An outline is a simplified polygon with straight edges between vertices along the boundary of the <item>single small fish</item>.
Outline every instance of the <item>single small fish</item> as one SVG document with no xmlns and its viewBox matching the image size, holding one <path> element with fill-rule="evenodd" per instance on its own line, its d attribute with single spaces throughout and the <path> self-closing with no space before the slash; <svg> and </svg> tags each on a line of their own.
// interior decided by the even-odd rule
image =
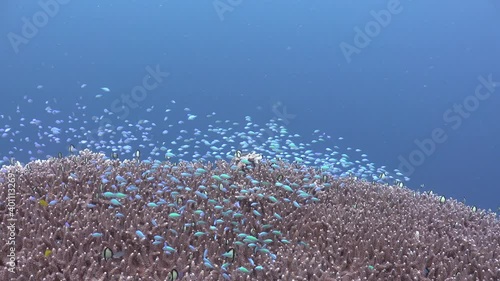
<svg viewBox="0 0 500 281">
<path fill-rule="evenodd" d="M 177 270 L 176 269 L 172 269 L 168 274 L 167 277 L 167 281 L 176 281 L 178 279 L 178 275 L 179 275 Z"/>
<path fill-rule="evenodd" d="M 242 266 L 236 269 L 239 271 L 244 273 L 248 273 L 247 274 L 251 272 L 246 268 Z"/>
<path fill-rule="evenodd" d="M 231 262 L 233 262 L 235 258 L 235 252 L 234 248 L 229 249 L 226 253 L 222 254 L 223 257 L 229 258 Z"/>
<path fill-rule="evenodd" d="M 117 206 L 121 206 L 122 204 L 116 199 L 111 199 L 110 202 L 112 205 Z"/>
<path fill-rule="evenodd" d="M 175 252 L 177 251 L 173 248 L 167 245 L 165 245 L 162 249 L 165 251 L 171 252 Z"/>
<path fill-rule="evenodd" d="M 253 214 L 257 216 L 262 216 L 257 210 L 253 210 Z"/>
<path fill-rule="evenodd" d="M 115 193 L 111 192 L 105 192 L 104 191 L 103 196 L 107 198 L 111 198 L 115 197 Z"/>
<path fill-rule="evenodd" d="M 207 259 L 204 259 L 204 265 L 209 268 L 212 269 L 214 268 L 213 264 Z"/>
<path fill-rule="evenodd" d="M 212 178 L 218 181 L 222 181 L 222 178 L 221 177 L 217 175 L 213 175 Z"/>
<path fill-rule="evenodd" d="M 44 256 L 47 257 L 51 255 L 52 254 L 52 250 L 48 249 L 46 249 L 44 253 Z"/>
<path fill-rule="evenodd" d="M 270 254 L 270 253 L 269 249 L 264 248 L 260 248 L 259 250 L 258 248 L 258 251 L 266 254 Z"/>
<path fill-rule="evenodd" d="M 247 242 L 258 242 L 259 240 L 259 239 L 253 236 L 249 235 L 247 235 L 243 241 L 245 242 L 249 241 Z"/>
<path fill-rule="evenodd" d="M 110 247 L 106 247 L 103 249 L 102 256 L 104 259 L 106 261 L 112 258 L 113 256 L 113 252 Z"/>
<path fill-rule="evenodd" d="M 230 263 L 224 263 L 221 265 L 221 269 L 222 269 L 227 272 L 227 267 L 231 266 L 230 265 Z"/>
<path fill-rule="evenodd" d="M 110 92 L 110 89 L 106 87 L 102 87 L 101 90 L 103 90 L 105 92 Z"/>
<path fill-rule="evenodd" d="M 179 218 L 181 215 L 178 213 L 177 213 L 173 212 L 175 213 L 171 213 L 167 216 L 170 218 Z"/>
<path fill-rule="evenodd" d="M 273 203 L 279 202 L 278 201 L 278 199 L 277 198 L 273 196 L 269 196 L 268 199 Z"/>
<path fill-rule="evenodd" d="M 199 196 L 204 199 L 207 199 L 208 198 L 206 194 L 202 192 L 198 191 L 195 191 L 195 194 Z"/>
<path fill-rule="evenodd" d="M 127 196 L 127 195 L 123 193 L 117 192 L 119 193 L 115 193 L 114 195 L 115 197 L 120 199 L 128 197 Z"/>
<path fill-rule="evenodd" d="M 49 205 L 44 199 L 40 199 L 39 202 L 40 206 L 45 207 L 47 207 Z"/>
<path fill-rule="evenodd" d="M 121 252 L 118 252 L 114 254 L 113 253 L 113 258 L 119 258 L 124 256 L 124 251 L 119 251 Z"/>
<path fill-rule="evenodd" d="M 145 239 L 146 236 L 144 235 L 142 231 L 138 230 L 135 232 L 137 236 L 141 239 Z"/>
<path fill-rule="evenodd" d="M 199 237 L 205 235 L 205 232 L 197 231 L 199 232 L 195 232 L 194 235 L 195 237 Z"/>
<path fill-rule="evenodd" d="M 134 185 L 131 185 L 127 187 L 126 190 L 129 191 L 137 191 L 138 189 L 138 187 Z"/>
<path fill-rule="evenodd" d="M 281 236 L 282 235 L 281 231 L 275 230 L 274 230 L 271 232 L 275 235 Z"/>
<path fill-rule="evenodd" d="M 116 181 L 121 182 L 127 182 L 127 180 L 123 177 L 119 175 L 118 174 L 115 178 Z"/>
<path fill-rule="evenodd" d="M 104 234 L 97 232 L 93 233 L 92 232 L 91 236 L 96 238 L 104 236 L 102 235 Z"/>
</svg>

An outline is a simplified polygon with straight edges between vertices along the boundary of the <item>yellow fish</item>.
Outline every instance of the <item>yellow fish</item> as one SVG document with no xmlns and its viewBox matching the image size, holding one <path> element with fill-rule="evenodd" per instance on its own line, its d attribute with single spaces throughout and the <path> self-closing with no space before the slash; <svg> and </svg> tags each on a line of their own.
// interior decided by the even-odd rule
<svg viewBox="0 0 500 281">
<path fill-rule="evenodd" d="M 50 249 L 46 249 L 44 253 L 45 257 L 47 257 L 51 255 L 52 253 L 52 251 Z"/>
<path fill-rule="evenodd" d="M 48 205 L 48 203 L 43 199 L 41 199 L 40 198 L 39 203 L 42 207 L 47 207 Z"/>
</svg>

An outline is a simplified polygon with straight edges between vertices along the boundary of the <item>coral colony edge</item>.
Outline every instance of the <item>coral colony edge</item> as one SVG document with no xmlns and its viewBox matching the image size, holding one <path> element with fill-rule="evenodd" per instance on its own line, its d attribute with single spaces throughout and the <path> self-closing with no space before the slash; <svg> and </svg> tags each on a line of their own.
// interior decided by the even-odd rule
<svg viewBox="0 0 500 281">
<path fill-rule="evenodd" d="M 318 152 L 314 147 L 319 143 L 334 142 L 331 137 L 317 130 L 313 134 L 315 140 L 307 142 L 298 134 L 289 134 L 278 117 L 262 126 L 254 124 L 248 116 L 242 129 L 238 122 L 216 121 L 205 130 L 180 128 L 175 141 L 168 143 L 154 141 L 155 120 L 140 120 L 135 123 L 112 119 L 119 127 L 99 126 L 99 140 L 83 141 L 91 125 L 82 119 L 98 123 L 103 117 L 86 118 L 84 106 L 79 104 L 69 119 L 47 120 L 29 119 L 18 113 L 20 127 L 4 127 L 0 133 L 33 145 L 33 152 L 13 146 L 0 171 L 0 208 L 2 239 L 0 265 L 0 280 L 472 280 L 500 280 L 500 225 L 495 213 L 466 205 L 453 199 L 427 192 L 414 191 L 402 185 L 406 180 L 398 170 L 391 172 L 370 162 L 360 149 L 344 148 L 339 144 Z M 69 145 L 69 152 L 41 160 L 42 150 L 55 143 L 64 147 L 73 141 L 77 146 Z M 22 135 L 30 125 L 39 130 L 37 141 Z M 24 153 L 31 156 L 25 165 L 15 160 Z M 46 107 L 47 114 L 61 114 L 50 106 Z M 194 121 L 197 116 L 189 113 L 186 122 Z M 160 135 L 167 137 L 172 134 L 165 130 Z"/>
<path fill-rule="evenodd" d="M 335 178 L 321 170 L 279 160 L 255 161 L 241 158 L 237 161 L 195 162 L 169 162 L 108 159 L 105 155 L 83 150 L 77 155 L 32 162 L 25 166 L 17 165 L 5 166 L 2 170 L 2 199 L 8 199 L 7 184 L 13 176 L 20 199 L 16 213 L 18 233 L 15 248 L 17 260 L 14 273 L 9 273 L 9 260 L 4 258 L 0 264 L 1 276 L 11 276 L 13 280 L 322 280 L 446 280 L 497 280 L 500 276 L 499 257 L 499 240 L 500 226 L 494 214 L 478 211 L 452 200 L 445 200 L 432 194 L 415 192 L 403 187 L 368 182 L 352 178 Z M 8 257 L 9 245 L 2 247 L 3 256 Z M 7 222 L 6 208 L 3 204 L 2 221 Z"/>
</svg>

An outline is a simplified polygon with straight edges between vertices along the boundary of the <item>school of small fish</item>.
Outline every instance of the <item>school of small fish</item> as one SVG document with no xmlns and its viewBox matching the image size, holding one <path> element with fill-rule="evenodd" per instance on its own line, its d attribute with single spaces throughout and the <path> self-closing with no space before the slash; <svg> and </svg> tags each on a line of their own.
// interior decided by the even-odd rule
<svg viewBox="0 0 500 281">
<path fill-rule="evenodd" d="M 279 258 L 276 254 L 276 247 L 293 243 L 308 248 L 307 242 L 293 239 L 278 226 L 292 213 L 320 200 L 314 195 L 330 185 L 330 181 L 342 178 L 357 178 L 365 181 L 400 185 L 409 180 L 397 170 L 391 171 L 370 161 L 361 150 L 343 146 L 344 138 L 331 136 L 318 129 L 311 132 L 314 139 L 308 141 L 298 134 L 290 133 L 278 117 L 262 125 L 252 122 L 252 116 L 246 116 L 243 122 L 216 119 L 216 113 L 192 114 L 190 108 L 179 109 L 173 100 L 162 109 L 157 106 L 148 107 L 144 115 L 161 110 L 166 114 L 162 118 L 123 120 L 106 108 L 92 112 L 81 95 L 75 104 L 60 105 L 55 99 L 41 102 L 40 97 L 25 97 L 14 113 L 1 115 L 0 134 L 3 146 L 1 164 L 35 161 L 24 169 L 30 172 L 41 166 L 39 159 L 54 161 L 54 184 L 65 186 L 77 182 L 86 187 L 90 197 L 84 201 L 84 195 L 78 193 L 78 204 L 70 194 L 50 192 L 51 186 L 33 186 L 29 200 L 43 209 L 73 207 L 65 222 L 60 222 L 67 229 L 74 229 L 78 219 L 74 214 L 96 210 L 102 212 L 94 227 L 86 227 L 86 239 L 108 241 L 101 247 L 100 256 L 103 260 L 111 262 L 134 255 L 118 241 L 109 241 L 121 224 L 131 226 L 132 215 L 126 209 L 140 210 L 147 215 L 149 224 L 123 230 L 137 239 L 138 244 L 150 248 L 154 255 L 176 256 L 185 255 L 186 259 L 202 263 L 207 270 L 217 270 L 225 280 L 238 280 L 234 273 L 247 274 L 266 270 L 266 266 Z M 79 172 L 80 168 L 66 162 L 77 159 L 89 159 L 84 162 L 94 173 L 94 178 Z M 171 267 L 168 273 L 167 280 L 176 280 L 186 272 L 184 268 Z M 113 92 L 108 87 L 100 87 L 95 98 L 101 99 Z M 214 244 L 223 245 L 224 251 L 217 253 L 208 251 Z M 44 115 L 37 115 L 36 104 L 44 103 Z M 257 176 L 259 169 L 266 169 L 271 178 Z M 179 243 L 184 234 L 191 237 L 188 244 Z M 225 239 L 228 232 L 234 233 L 237 239 Z M 90 151 L 102 153 L 98 162 Z M 242 215 L 243 210 L 254 214 L 251 219 Z M 44 252 L 45 258 L 53 255 L 53 248 Z M 82 84 L 79 89 L 90 90 L 88 84 Z M 259 163 L 245 156 L 258 156 Z M 48 90 L 39 84 L 38 90 Z M 315 148 L 327 146 L 321 151 Z M 105 224 L 98 221 L 114 221 Z M 294 179 L 300 175 L 300 182 Z M 281 174 L 285 170 L 291 174 Z M 246 259 L 236 259 L 237 255 Z"/>
<path fill-rule="evenodd" d="M 389 171 L 385 166 L 378 166 L 369 160 L 367 155 L 358 149 L 343 145 L 343 136 L 334 137 L 318 129 L 311 132 L 314 139 L 308 140 L 298 134 L 289 133 L 283 122 L 278 118 L 273 118 L 263 126 L 252 122 L 252 116 L 246 116 L 244 121 L 240 122 L 233 120 L 217 120 L 215 112 L 207 113 L 203 119 L 201 114 L 180 115 L 180 111 L 191 112 L 190 107 L 180 108 L 173 99 L 163 109 L 153 106 L 146 108 L 146 113 L 154 119 L 122 120 L 119 115 L 106 108 L 100 107 L 101 103 L 84 96 L 79 96 L 75 103 L 60 105 L 56 99 L 44 100 L 40 97 L 29 97 L 25 95 L 22 101 L 11 114 L 0 114 L 0 143 L 3 148 L 0 152 L 0 164 L 31 161 L 66 154 L 69 145 L 70 155 L 85 148 L 122 158 L 135 158 L 140 154 L 141 158 L 195 161 L 212 161 L 218 159 L 231 159 L 235 151 L 256 151 L 268 159 L 279 158 L 304 165 L 317 166 L 337 177 L 351 176 L 370 181 L 400 183 L 410 181 L 398 170 Z M 112 93 L 109 87 L 101 87 L 96 90 L 107 95 Z M 81 84 L 80 90 L 91 90 L 87 84 Z M 35 106 L 44 103 L 45 110 Z M 41 84 L 36 89 L 47 90 Z M 160 117 L 159 111 L 163 111 L 165 115 Z M 104 94 L 98 94 L 99 99 Z M 132 109 L 138 111 L 142 109 Z"/>
</svg>

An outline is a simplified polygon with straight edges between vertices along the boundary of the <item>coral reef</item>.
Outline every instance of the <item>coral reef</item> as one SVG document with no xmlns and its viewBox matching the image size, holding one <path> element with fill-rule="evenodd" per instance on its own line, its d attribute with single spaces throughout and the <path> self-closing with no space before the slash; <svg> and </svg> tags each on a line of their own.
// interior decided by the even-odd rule
<svg viewBox="0 0 500 281">
<path fill-rule="evenodd" d="M 0 280 L 25 280 L 354 280 L 500 280 L 500 222 L 494 213 L 474 209 L 452 199 L 445 200 L 433 194 L 415 192 L 407 188 L 367 182 L 350 178 L 336 179 L 318 169 L 280 161 L 265 159 L 242 166 L 241 162 L 165 162 L 109 159 L 105 156 L 85 150 L 76 155 L 32 162 L 25 166 L 17 165 L 4 166 L 0 173 L 0 210 L 2 241 L 0 265 Z M 11 246 L 5 241 L 15 226 L 15 264 L 10 263 L 9 256 Z"/>
</svg>

